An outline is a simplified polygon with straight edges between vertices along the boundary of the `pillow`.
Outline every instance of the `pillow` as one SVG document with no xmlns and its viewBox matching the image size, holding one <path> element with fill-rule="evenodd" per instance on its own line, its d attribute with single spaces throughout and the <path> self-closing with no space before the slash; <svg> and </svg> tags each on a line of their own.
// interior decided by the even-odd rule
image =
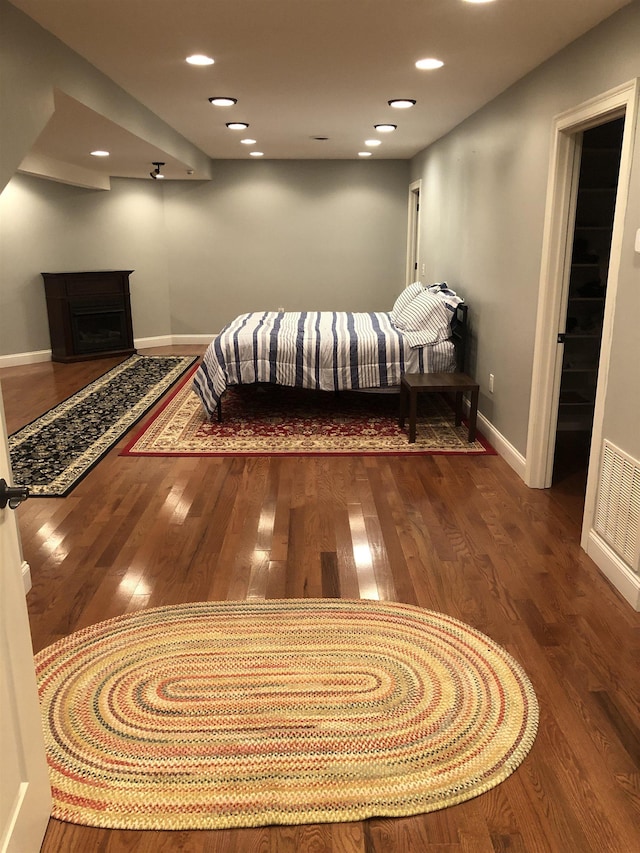
<svg viewBox="0 0 640 853">
<path fill-rule="evenodd" d="M 448 339 L 451 334 L 451 313 L 445 302 L 436 295 L 428 292 L 424 288 L 422 293 L 413 299 L 404 309 L 395 324 L 403 333 L 411 347 L 424 346 Z"/>
<path fill-rule="evenodd" d="M 397 319 L 405 308 L 409 305 L 409 303 L 419 295 L 425 291 L 420 282 L 414 282 L 406 287 L 397 298 L 390 314 L 392 322 L 397 326 Z"/>
<path fill-rule="evenodd" d="M 457 294 L 447 286 L 446 282 L 430 285 L 426 290 L 444 301 L 452 312 L 455 313 L 456 307 L 464 301 L 461 297 L 457 296 Z"/>
</svg>

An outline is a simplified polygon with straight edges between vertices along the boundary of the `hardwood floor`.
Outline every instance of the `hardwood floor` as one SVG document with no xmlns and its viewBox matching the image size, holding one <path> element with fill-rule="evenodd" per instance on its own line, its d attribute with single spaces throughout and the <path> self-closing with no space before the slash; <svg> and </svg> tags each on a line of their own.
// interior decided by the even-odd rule
<svg viewBox="0 0 640 853">
<path fill-rule="evenodd" d="M 579 546 L 581 496 L 568 480 L 546 491 L 528 490 L 500 457 L 370 457 L 138 458 L 117 456 L 122 442 L 64 499 L 31 499 L 18 510 L 25 558 L 31 566 L 33 586 L 28 603 L 35 652 L 78 628 L 138 608 L 197 600 L 323 596 L 396 600 L 451 614 L 493 637 L 521 662 L 535 686 L 540 705 L 540 728 L 533 749 L 518 770 L 498 787 L 473 800 L 439 812 L 404 819 L 375 819 L 354 823 L 204 832 L 141 832 L 100 830 L 50 821 L 42 853 L 165 853 L 420 853 L 629 853 L 640 848 L 640 750 L 639 615 L 616 593 Z M 15 430 L 111 367 L 117 358 L 71 365 L 41 364 L 0 370 L 9 432 Z M 161 350 L 197 354 L 198 347 Z"/>
</svg>

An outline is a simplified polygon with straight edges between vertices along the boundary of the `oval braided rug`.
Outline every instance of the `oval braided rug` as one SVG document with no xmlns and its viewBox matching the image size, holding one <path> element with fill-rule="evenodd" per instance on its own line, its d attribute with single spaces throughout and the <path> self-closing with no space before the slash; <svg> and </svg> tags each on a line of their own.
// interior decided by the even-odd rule
<svg viewBox="0 0 640 853">
<path fill-rule="evenodd" d="M 431 811 L 469 799 L 499 784 L 523 761 L 535 738 L 538 716 L 536 696 L 521 666 L 489 637 L 446 615 L 395 603 L 336 600 L 269 600 L 257 602 L 208 602 L 142 610 L 79 631 L 38 653 L 36 662 L 56 818 L 91 826 L 138 829 L 194 829 L 348 821 L 374 816 L 399 816 Z"/>
</svg>

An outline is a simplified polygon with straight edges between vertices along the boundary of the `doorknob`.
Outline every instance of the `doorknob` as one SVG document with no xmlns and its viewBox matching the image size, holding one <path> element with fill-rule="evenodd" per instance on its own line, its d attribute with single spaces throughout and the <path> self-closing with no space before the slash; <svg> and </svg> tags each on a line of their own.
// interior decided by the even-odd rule
<svg viewBox="0 0 640 853">
<path fill-rule="evenodd" d="M 0 508 L 3 509 L 8 505 L 10 509 L 15 509 L 25 500 L 29 497 L 29 489 L 25 486 L 9 486 L 3 477 L 0 481 Z"/>
</svg>

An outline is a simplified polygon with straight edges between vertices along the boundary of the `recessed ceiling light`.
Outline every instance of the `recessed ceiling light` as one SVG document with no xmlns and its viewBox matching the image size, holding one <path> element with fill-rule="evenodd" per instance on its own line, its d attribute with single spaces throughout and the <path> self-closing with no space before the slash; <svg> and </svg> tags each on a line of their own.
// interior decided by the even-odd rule
<svg viewBox="0 0 640 853">
<path fill-rule="evenodd" d="M 413 107 L 416 103 L 416 100 L 412 99 L 393 99 L 388 101 L 389 106 L 398 109 L 405 109 Z"/>
<path fill-rule="evenodd" d="M 365 140 L 365 145 L 369 146 L 370 147 L 375 147 L 381 145 L 381 141 L 376 139 L 367 139 L 369 140 Z"/>
<path fill-rule="evenodd" d="M 257 140 L 250 138 L 245 138 L 241 140 L 241 143 L 247 145 L 251 145 L 256 144 Z"/>
<path fill-rule="evenodd" d="M 186 58 L 186 62 L 192 65 L 201 66 L 208 66 L 214 64 L 214 59 L 208 56 L 201 54 L 195 54 Z"/>
<path fill-rule="evenodd" d="M 91 156 L 100 157 L 108 157 L 110 152 L 103 150 L 95 150 L 91 152 Z"/>
<path fill-rule="evenodd" d="M 263 152 L 259 151 L 252 151 L 251 153 L 250 151 L 250 156 L 256 157 L 260 157 L 264 156 Z"/>
<path fill-rule="evenodd" d="M 244 130 L 248 128 L 249 124 L 245 122 L 229 122 L 225 124 L 227 128 L 233 130 Z"/>
<path fill-rule="evenodd" d="M 361 157 L 368 157 L 372 156 L 372 152 L 368 151 L 360 151 L 362 152 L 358 152 L 358 156 Z"/>
<path fill-rule="evenodd" d="M 229 97 L 217 96 L 215 97 L 211 97 L 208 99 L 211 104 L 215 106 L 232 106 L 237 103 L 237 99 Z"/>
<path fill-rule="evenodd" d="M 436 58 L 427 58 L 416 61 L 415 65 L 418 69 L 425 70 L 434 70 L 443 67 L 444 62 Z"/>
<path fill-rule="evenodd" d="M 375 130 L 381 133 L 389 133 L 394 131 L 397 129 L 397 125 L 393 124 L 376 124 L 374 127 Z"/>
</svg>

